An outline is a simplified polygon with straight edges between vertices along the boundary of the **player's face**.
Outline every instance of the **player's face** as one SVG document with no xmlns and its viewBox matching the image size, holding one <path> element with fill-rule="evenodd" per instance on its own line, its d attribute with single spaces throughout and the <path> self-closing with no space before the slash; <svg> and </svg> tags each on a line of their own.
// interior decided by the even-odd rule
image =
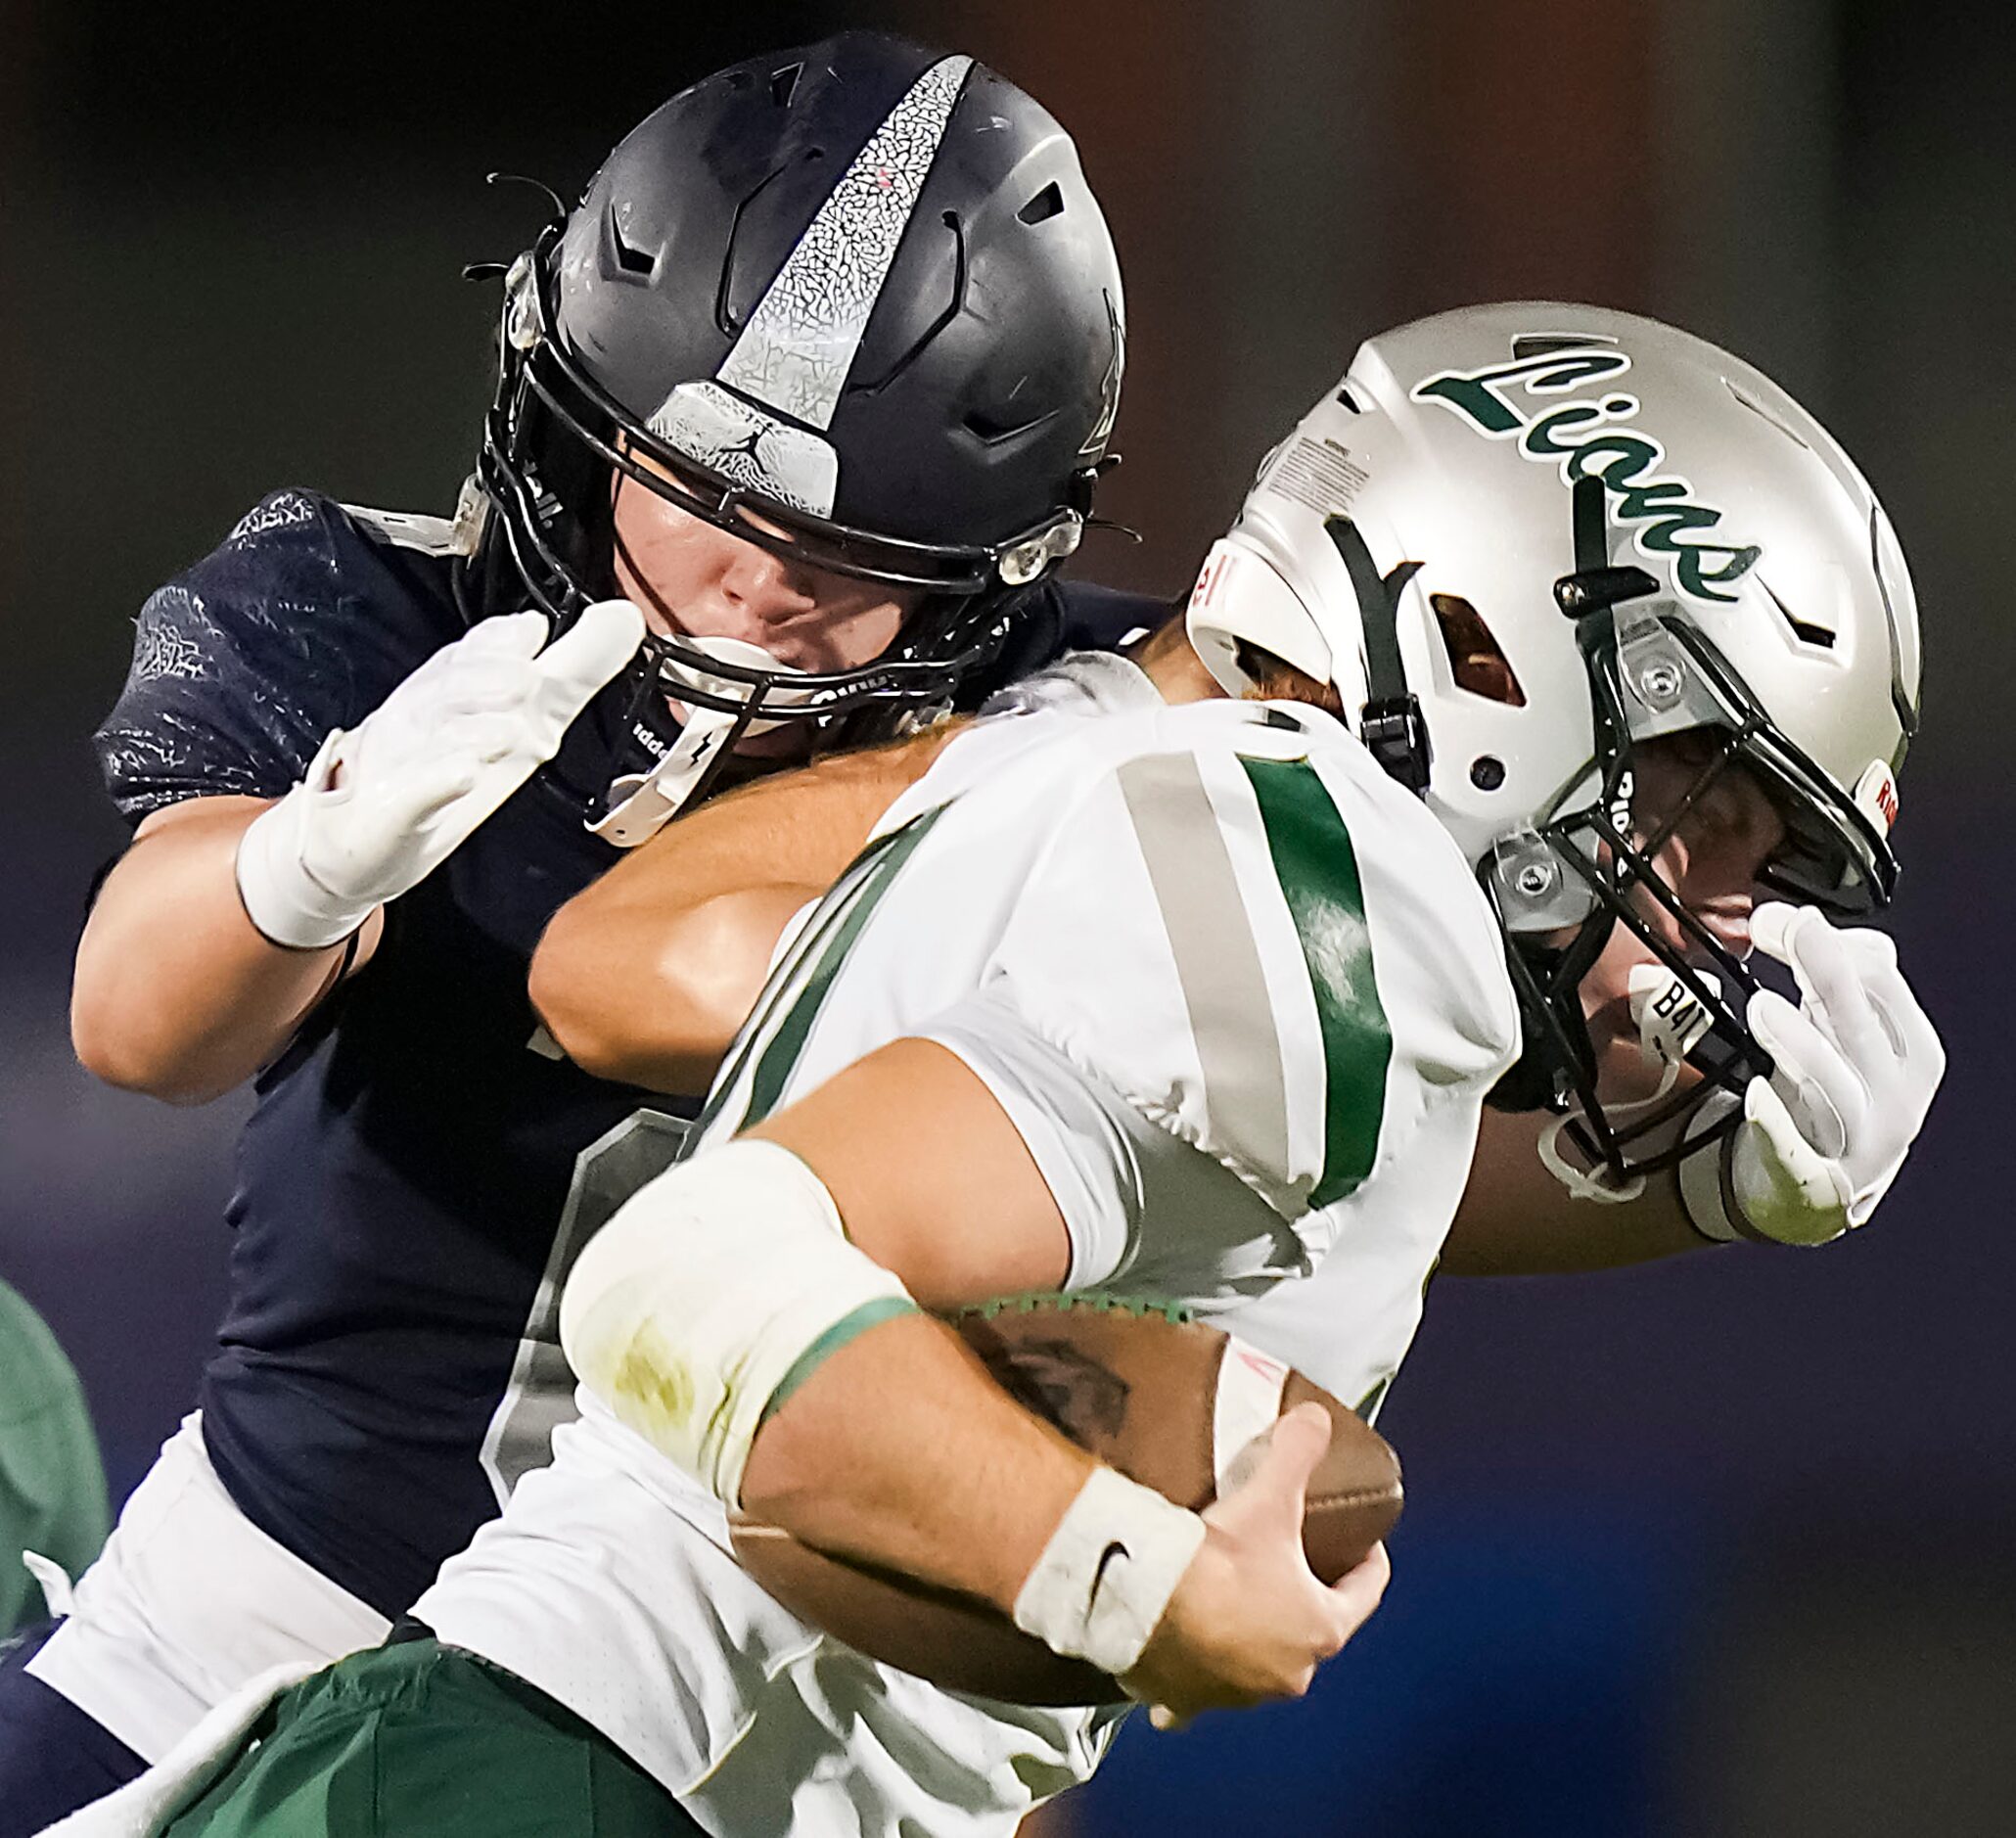
<svg viewBox="0 0 2016 1838">
<path fill-rule="evenodd" d="M 922 597 L 813 567 L 746 540 L 681 509 L 619 472 L 614 500 L 615 569 L 619 589 L 640 607 L 653 630 L 701 638 L 730 638 L 756 645 L 781 665 L 810 672 L 846 670 L 870 663 L 889 649 Z M 809 729 L 788 722 L 739 741 L 737 754 L 768 760 L 788 760 L 804 753 Z M 772 528 L 747 509 L 742 514 L 760 528 Z M 668 697 L 674 714 L 685 717 L 679 702 Z"/>
<path fill-rule="evenodd" d="M 1786 837 L 1782 820 L 1759 781 L 1740 766 L 1726 766 L 1693 797 L 1717 751 L 1708 735 L 1685 734 L 1642 745 L 1633 752 L 1633 828 L 1642 846 L 1670 830 L 1651 856 L 1663 879 L 1717 941 L 1740 959 L 1750 952 L 1750 914 L 1762 895 L 1760 876 Z M 1657 962 L 1651 950 L 1621 923 L 1581 987 L 1582 1005 L 1599 1057 L 1601 1088 L 1606 1099 L 1619 1102 L 1649 1095 L 1658 1082 L 1659 1069 L 1646 1064 L 1628 1009 L 1628 979 L 1632 967 Z M 1679 957 L 1698 962 L 1704 955 L 1664 909 L 1642 893 L 1632 896 L 1657 937 Z"/>
<path fill-rule="evenodd" d="M 882 655 L 894 640 L 918 598 L 877 583 L 825 572 L 745 540 L 673 505 L 634 481 L 619 474 L 614 508 L 617 580 L 622 592 L 639 604 L 653 629 L 698 637 L 727 637 L 757 645 L 783 665 L 815 673 L 859 667 Z"/>
</svg>

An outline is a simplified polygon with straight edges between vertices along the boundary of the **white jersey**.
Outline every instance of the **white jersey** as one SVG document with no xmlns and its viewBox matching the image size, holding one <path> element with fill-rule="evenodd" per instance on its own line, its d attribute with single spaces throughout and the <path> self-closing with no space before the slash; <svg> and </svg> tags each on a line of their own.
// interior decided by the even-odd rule
<svg viewBox="0 0 2016 1838">
<path fill-rule="evenodd" d="M 1305 706 L 1218 702 L 1169 709 L 1118 665 L 1086 696 L 1053 696 L 965 733 L 890 811 L 869 850 L 796 928 L 701 1120 L 702 1149 L 767 1116 L 870 1050 L 903 1035 L 940 1041 L 984 1080 L 1027 1142 L 1071 1232 L 1069 1287 L 1188 1303 L 1352 1402 L 1376 1403 L 1417 1327 L 1423 1287 L 1465 1183 L 1484 1095 L 1517 1051 L 1517 1016 L 1494 919 L 1449 838 L 1336 721 Z M 859 1656 L 769 1599 L 733 1560 L 718 1503 L 585 1396 L 582 1420 L 556 1435 L 552 1467 L 532 1475 L 415 1608 L 442 1639 L 508 1667 L 602 1729 L 721 1838 L 1008 1835 L 1031 1806 L 1089 1774 L 1119 1722 L 1117 1710 L 1031 1710 L 951 1695 Z"/>
</svg>

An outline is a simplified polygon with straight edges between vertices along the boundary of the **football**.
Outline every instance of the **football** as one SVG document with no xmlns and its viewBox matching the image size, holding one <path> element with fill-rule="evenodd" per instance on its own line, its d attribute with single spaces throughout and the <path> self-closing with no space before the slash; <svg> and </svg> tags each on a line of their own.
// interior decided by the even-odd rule
<svg viewBox="0 0 2016 1838">
<path fill-rule="evenodd" d="M 1172 1308 L 1132 1305 L 1095 1297 L 1042 1297 L 985 1305 L 951 1320 L 1004 1389 L 1084 1449 L 1181 1505 L 1200 1510 L 1237 1481 L 1257 1445 L 1283 1412 L 1307 1400 L 1322 1404 L 1332 1419 L 1332 1440 L 1307 1488 L 1303 1542 L 1312 1570 L 1328 1583 L 1353 1568 L 1396 1522 L 1403 1500 L 1399 1465 L 1390 1446 L 1347 1406 L 1285 1364 Z M 1124 1695 L 1114 1678 L 1086 1663 L 1059 1656 L 985 1603 L 818 1551 L 776 1528 L 740 1517 L 730 1527 L 741 1564 L 788 1608 L 867 1655 L 952 1689 L 1029 1706 L 1118 1702 Z"/>
</svg>

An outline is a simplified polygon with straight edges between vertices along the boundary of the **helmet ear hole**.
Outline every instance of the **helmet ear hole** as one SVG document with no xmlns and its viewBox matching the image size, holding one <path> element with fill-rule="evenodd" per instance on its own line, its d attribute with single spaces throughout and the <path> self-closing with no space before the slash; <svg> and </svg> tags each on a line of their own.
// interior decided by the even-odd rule
<svg viewBox="0 0 2016 1838">
<path fill-rule="evenodd" d="M 1504 706 L 1525 707 L 1527 699 L 1508 659 L 1476 607 L 1465 597 L 1436 592 L 1429 598 L 1457 688 Z"/>
</svg>

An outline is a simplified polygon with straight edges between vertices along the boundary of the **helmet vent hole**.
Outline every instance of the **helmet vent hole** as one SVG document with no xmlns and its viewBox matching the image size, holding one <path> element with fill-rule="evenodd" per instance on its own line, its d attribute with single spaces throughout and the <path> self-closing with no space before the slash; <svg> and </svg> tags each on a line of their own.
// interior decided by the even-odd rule
<svg viewBox="0 0 2016 1838">
<path fill-rule="evenodd" d="M 1836 642 L 1836 634 L 1825 626 L 1797 618 L 1768 584 L 1761 581 L 1764 591 L 1797 639 L 1802 643 L 1831 650 Z"/>
<path fill-rule="evenodd" d="M 608 214 L 609 232 L 617 265 L 622 272 L 647 278 L 655 273 L 658 258 L 652 253 L 634 246 L 625 239 L 618 217 L 616 207 L 613 200 Z"/>
<path fill-rule="evenodd" d="M 965 428 L 983 441 L 990 445 L 1005 441 L 1034 427 L 1040 422 L 1050 418 L 1047 414 L 1034 417 L 1018 416 L 1012 413 L 989 413 L 986 409 L 977 408 L 968 411 L 962 418 Z"/>
<path fill-rule="evenodd" d="M 1348 388 L 1340 388 L 1336 393 L 1336 402 L 1350 413 L 1358 414 L 1363 411 Z"/>
<path fill-rule="evenodd" d="M 1547 334 L 1520 336 L 1514 339 L 1512 348 L 1515 361 L 1522 362 L 1562 350 L 1576 349 L 1592 345 L 1616 345 L 1615 338 L 1599 334 Z"/>
<path fill-rule="evenodd" d="M 1430 599 L 1457 689 L 1505 706 L 1524 707 L 1527 700 L 1510 664 L 1482 616 L 1470 601 L 1460 596 L 1435 592 Z"/>
<path fill-rule="evenodd" d="M 802 63 L 794 63 L 773 72 L 768 80 L 772 102 L 778 107 L 787 108 L 791 105 L 803 69 Z"/>
<path fill-rule="evenodd" d="M 1809 442 L 1731 380 L 1723 378 L 1724 387 L 1738 404 L 1757 416 L 1804 450 L 1810 450 Z"/>
<path fill-rule="evenodd" d="M 968 269 L 966 233 L 956 210 L 944 209 L 940 220 L 952 239 L 954 259 L 949 294 L 942 308 L 935 315 L 918 337 L 877 375 L 858 364 L 847 387 L 850 392 L 874 393 L 888 387 L 924 353 L 929 345 L 963 311 Z"/>
<path fill-rule="evenodd" d="M 1061 188 L 1053 181 L 1044 186 L 1022 207 L 1017 214 L 1023 224 L 1031 225 L 1041 223 L 1061 214 L 1065 207 Z"/>
</svg>

